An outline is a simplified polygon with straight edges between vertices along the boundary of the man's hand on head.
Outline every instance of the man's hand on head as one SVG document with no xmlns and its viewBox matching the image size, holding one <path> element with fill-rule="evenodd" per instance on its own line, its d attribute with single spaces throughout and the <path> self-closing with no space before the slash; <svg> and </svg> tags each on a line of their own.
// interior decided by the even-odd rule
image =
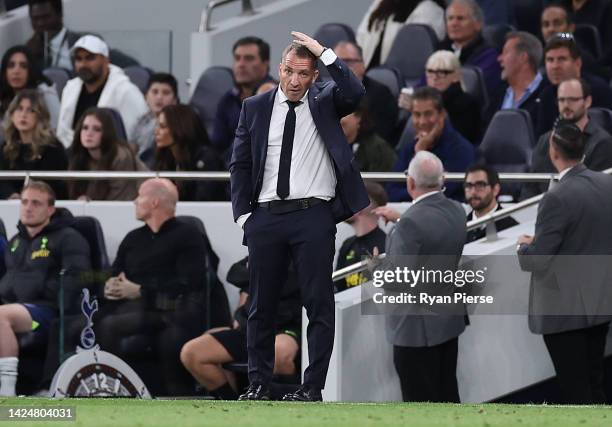
<svg viewBox="0 0 612 427">
<path fill-rule="evenodd" d="M 310 52 L 314 54 L 318 59 L 321 55 L 325 49 L 318 41 L 303 33 L 295 31 L 292 31 L 291 34 L 294 39 L 293 41 L 305 47 L 310 50 Z"/>
</svg>

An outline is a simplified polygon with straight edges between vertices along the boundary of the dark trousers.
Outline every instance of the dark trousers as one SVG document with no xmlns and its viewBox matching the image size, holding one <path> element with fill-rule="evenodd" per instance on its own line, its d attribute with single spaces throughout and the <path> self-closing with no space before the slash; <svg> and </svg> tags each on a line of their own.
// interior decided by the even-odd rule
<svg viewBox="0 0 612 427">
<path fill-rule="evenodd" d="M 332 275 L 336 226 L 329 203 L 321 203 L 312 207 L 283 214 L 274 214 L 261 207 L 256 208 L 245 224 L 244 229 L 249 251 L 249 269 L 250 281 L 249 296 L 251 300 L 247 325 L 247 342 L 249 377 L 251 383 L 269 384 L 273 373 L 274 357 L 275 321 L 279 297 L 287 276 L 289 261 L 293 261 L 301 291 L 302 304 L 306 309 L 309 321 L 307 330 L 309 365 L 304 374 L 304 384 L 320 389 L 324 386 L 334 341 L 334 301 Z"/>
<path fill-rule="evenodd" d="M 458 345 L 458 337 L 444 343 L 429 347 L 412 347 L 394 346 L 394 365 L 399 376 L 403 400 L 407 402 L 452 402 L 459 403 L 459 397 L 456 373 Z"/>
<path fill-rule="evenodd" d="M 552 334 L 542 335 L 554 366 L 565 403 L 576 404 L 602 404 L 606 402 L 606 397 L 604 391 L 604 352 L 609 323 L 605 323 L 593 327 Z"/>
</svg>

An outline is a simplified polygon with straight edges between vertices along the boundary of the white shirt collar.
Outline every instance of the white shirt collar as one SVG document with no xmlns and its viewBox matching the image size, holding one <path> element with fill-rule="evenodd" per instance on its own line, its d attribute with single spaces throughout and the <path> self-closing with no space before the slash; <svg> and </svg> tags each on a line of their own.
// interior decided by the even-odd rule
<svg viewBox="0 0 612 427">
<path fill-rule="evenodd" d="M 426 193 L 418 197 L 413 201 L 413 205 L 426 198 L 432 196 L 436 194 L 441 193 L 441 190 L 436 190 L 438 191 L 434 191 Z"/>
<path fill-rule="evenodd" d="M 279 86 L 278 90 L 277 91 L 277 104 L 281 104 L 288 100 L 288 98 L 287 97 Z M 308 89 L 300 100 L 302 103 L 306 103 L 309 91 Z"/>
<path fill-rule="evenodd" d="M 569 167 L 565 169 L 559 173 L 559 177 L 558 178 L 560 182 L 561 180 L 572 168 L 576 166 L 577 165 L 573 165 L 575 166 Z"/>
<path fill-rule="evenodd" d="M 58 48 L 63 43 L 67 30 L 64 26 L 59 33 L 58 31 L 58 33 L 50 40 L 49 39 L 49 44 L 54 45 L 58 45 Z"/>
</svg>

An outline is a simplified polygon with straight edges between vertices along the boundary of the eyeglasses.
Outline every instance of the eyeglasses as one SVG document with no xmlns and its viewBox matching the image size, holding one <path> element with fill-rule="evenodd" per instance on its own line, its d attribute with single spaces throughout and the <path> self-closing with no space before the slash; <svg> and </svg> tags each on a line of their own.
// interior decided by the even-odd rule
<svg viewBox="0 0 612 427">
<path fill-rule="evenodd" d="M 455 72 L 454 70 L 450 70 L 438 69 L 437 70 L 431 69 L 426 69 L 426 73 L 429 74 L 433 75 L 437 77 L 446 77 L 454 73 Z"/>
<path fill-rule="evenodd" d="M 558 97 L 558 102 L 561 103 L 574 103 L 585 99 L 585 97 Z"/>
<path fill-rule="evenodd" d="M 469 190 L 474 189 L 479 190 L 483 190 L 490 185 L 490 184 L 484 181 L 477 181 L 475 182 L 464 182 L 463 186 L 465 190 Z"/>
</svg>

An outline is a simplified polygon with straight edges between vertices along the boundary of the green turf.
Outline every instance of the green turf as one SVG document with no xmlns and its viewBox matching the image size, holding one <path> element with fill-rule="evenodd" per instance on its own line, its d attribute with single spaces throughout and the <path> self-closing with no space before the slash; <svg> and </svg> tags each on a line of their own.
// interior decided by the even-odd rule
<svg viewBox="0 0 612 427">
<path fill-rule="evenodd" d="M 77 422 L 0 422 L 0 425 L 31 426 L 140 426 L 144 427 L 223 426 L 239 427 L 260 426 L 318 427 L 405 426 L 414 427 L 423 426 L 456 427 L 497 426 L 543 427 L 580 426 L 589 427 L 593 426 L 612 427 L 612 406 L 577 407 L 485 404 L 477 405 L 375 403 L 272 403 L 222 402 L 195 400 L 156 400 L 76 399 L 57 400 L 26 398 L 0 399 L 0 406 L 46 406 L 55 405 L 76 407 Z"/>
</svg>

